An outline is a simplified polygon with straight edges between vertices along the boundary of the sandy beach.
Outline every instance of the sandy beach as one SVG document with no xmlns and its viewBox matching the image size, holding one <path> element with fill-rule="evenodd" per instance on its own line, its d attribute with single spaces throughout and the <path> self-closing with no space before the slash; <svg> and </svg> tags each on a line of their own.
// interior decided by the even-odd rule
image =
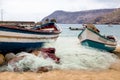
<svg viewBox="0 0 120 80">
<path fill-rule="evenodd" d="M 17 72 L 1 72 L 0 75 L 0 80 L 120 80 L 120 71 L 111 69 L 110 70 L 96 71 L 91 71 L 75 70 L 55 70 L 43 73 L 26 72 L 21 73 Z"/>
<path fill-rule="evenodd" d="M 91 70 L 87 71 L 89 70 L 53 70 L 46 72 L 34 73 L 36 72 L 0 72 L 0 80 L 120 80 L 120 65 L 119 61 L 117 62 L 112 65 L 111 66 L 109 69 L 105 70 L 89 71 Z"/>
</svg>

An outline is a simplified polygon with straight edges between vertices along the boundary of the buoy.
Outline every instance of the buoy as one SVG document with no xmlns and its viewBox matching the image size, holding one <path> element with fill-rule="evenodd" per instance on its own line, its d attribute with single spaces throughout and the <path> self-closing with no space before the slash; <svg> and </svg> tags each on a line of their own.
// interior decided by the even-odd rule
<svg viewBox="0 0 120 80">
<path fill-rule="evenodd" d="M 118 45 L 117 45 L 115 50 L 112 52 L 118 56 L 119 59 L 120 57 L 120 46 Z"/>
<path fill-rule="evenodd" d="M 5 61 L 5 56 L 4 58 L 3 54 L 0 54 L 0 65 L 4 63 Z"/>
<path fill-rule="evenodd" d="M 116 46 L 116 49 L 112 52 L 116 53 L 119 53 L 120 55 L 120 46 Z"/>
</svg>

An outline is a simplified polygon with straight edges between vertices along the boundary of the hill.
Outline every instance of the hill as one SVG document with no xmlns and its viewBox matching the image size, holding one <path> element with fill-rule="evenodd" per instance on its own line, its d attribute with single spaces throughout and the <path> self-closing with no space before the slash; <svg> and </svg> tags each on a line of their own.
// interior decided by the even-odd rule
<svg viewBox="0 0 120 80">
<path fill-rule="evenodd" d="M 91 23 L 107 23 L 107 19 L 109 19 L 105 17 L 110 17 L 108 22 L 112 21 L 111 19 L 110 21 L 111 15 L 112 13 L 116 13 L 115 15 L 119 14 L 119 11 L 117 14 L 115 11 L 117 9 L 99 9 L 97 10 L 92 10 L 80 11 L 74 12 L 60 11 L 61 10 L 57 11 L 56 11 L 49 15 L 43 19 L 41 20 L 43 21 L 47 19 L 53 19 L 53 18 L 57 20 L 58 23 L 62 23 L 71 24 L 75 23 L 76 24 Z M 115 20 L 117 20 L 116 18 Z"/>
<path fill-rule="evenodd" d="M 95 18 L 97 19 L 95 20 L 102 24 L 120 24 L 120 8 L 119 8 L 117 9 L 116 9 L 112 12 L 103 16 Z"/>
</svg>

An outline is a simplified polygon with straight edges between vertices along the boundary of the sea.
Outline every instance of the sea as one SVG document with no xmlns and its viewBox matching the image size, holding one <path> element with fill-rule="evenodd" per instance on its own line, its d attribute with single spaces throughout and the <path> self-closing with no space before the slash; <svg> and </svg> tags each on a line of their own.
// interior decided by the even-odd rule
<svg viewBox="0 0 120 80">
<path fill-rule="evenodd" d="M 28 54 L 29 56 L 22 60 L 17 63 L 16 63 L 18 67 L 22 69 L 23 68 L 28 67 L 32 70 L 36 70 L 38 67 L 43 66 L 52 66 L 53 69 L 69 70 L 73 69 L 72 70 L 76 69 L 79 70 L 79 69 L 86 70 L 101 70 L 108 69 L 110 66 L 112 64 L 118 60 L 118 58 L 115 54 L 103 51 L 99 51 L 99 50 L 87 47 L 80 45 L 80 44 L 78 37 L 79 33 L 80 35 L 81 30 L 70 30 L 69 27 L 83 28 L 82 24 L 57 24 L 57 26 L 59 26 L 62 31 L 58 38 L 55 42 L 47 43 L 43 46 L 46 48 L 50 48 L 49 47 L 55 48 L 56 52 L 56 56 L 60 58 L 60 64 L 56 64 L 55 62 L 50 59 L 44 59 L 40 57 L 37 57 L 25 52 L 21 52 L 21 54 Z M 105 35 L 114 35 L 117 40 L 119 46 L 120 44 L 120 25 L 94 25 L 100 30 L 100 34 Z M 12 71 L 13 70 L 13 66 L 9 65 L 8 64 L 7 69 Z M 0 69 L 2 69 L 1 67 Z"/>
</svg>

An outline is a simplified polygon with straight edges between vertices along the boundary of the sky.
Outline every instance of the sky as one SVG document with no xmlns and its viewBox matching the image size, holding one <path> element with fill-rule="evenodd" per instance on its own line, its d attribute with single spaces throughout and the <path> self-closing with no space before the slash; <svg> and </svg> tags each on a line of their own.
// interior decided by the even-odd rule
<svg viewBox="0 0 120 80">
<path fill-rule="evenodd" d="M 45 17 L 49 15 L 55 11 L 58 10 L 68 11 L 72 12 L 86 10 L 102 9 L 115 8 L 120 8 L 120 0 L 0 0 L 0 12 L 4 14 L 2 16 L 4 21 L 9 21 L 7 20 L 14 21 L 40 21 Z M 2 19 L 1 17 L 0 15 L 0 19 Z"/>
</svg>

